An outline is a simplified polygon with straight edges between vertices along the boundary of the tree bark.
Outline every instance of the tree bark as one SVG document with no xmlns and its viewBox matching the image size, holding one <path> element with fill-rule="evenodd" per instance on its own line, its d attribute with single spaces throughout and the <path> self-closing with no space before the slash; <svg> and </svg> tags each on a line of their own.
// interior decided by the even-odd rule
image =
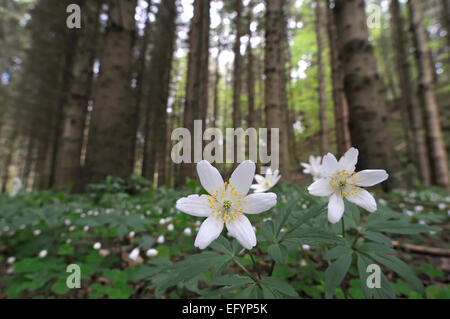
<svg viewBox="0 0 450 319">
<path fill-rule="evenodd" d="M 131 61 L 131 53 L 134 43 L 134 36 L 135 22 L 134 17 L 136 5 L 136 0 L 110 0 L 109 5 L 109 20 L 105 35 L 104 53 L 100 62 L 101 69 L 99 77 L 91 119 L 86 158 L 86 166 L 87 181 L 91 183 L 103 182 L 106 177 L 110 175 L 128 179 L 133 170 L 135 129 L 134 125 L 134 110 L 130 103 Z"/>
<path fill-rule="evenodd" d="M 315 11 L 316 21 L 315 25 L 316 29 L 317 54 L 318 76 L 318 93 L 319 115 L 319 120 L 320 154 L 326 154 L 329 148 L 328 133 L 326 110 L 326 89 L 324 69 L 325 69 L 323 55 L 324 50 L 323 39 L 323 33 L 324 17 L 322 9 L 322 0 L 316 0 L 316 6 Z"/>
<path fill-rule="evenodd" d="M 80 4 L 84 10 L 81 33 L 77 41 L 75 60 L 72 70 L 70 70 L 70 86 L 63 110 L 63 120 L 58 150 L 56 155 L 55 176 L 54 182 L 55 186 L 60 188 L 65 186 L 72 182 L 77 190 L 80 180 L 81 168 L 80 159 L 83 142 L 84 133 L 88 103 L 91 96 L 93 73 L 93 64 L 95 59 L 96 45 L 98 34 L 99 20 L 99 16 L 101 8 L 101 1 L 97 3 L 85 1 L 80 1 Z"/>
<path fill-rule="evenodd" d="M 396 65 L 396 71 L 401 93 L 401 113 L 409 116 L 413 132 L 415 156 L 415 160 L 419 173 L 420 179 L 424 186 L 428 187 L 431 183 L 431 174 L 422 116 L 421 108 L 416 98 L 412 80 L 412 74 L 408 60 L 407 41 L 404 31 L 404 21 L 398 0 L 391 0 L 391 4 L 390 8 L 392 20 L 392 37 L 394 44 L 394 49 Z"/>
<path fill-rule="evenodd" d="M 386 168 L 391 177 L 385 185 L 389 187 L 403 185 L 402 179 L 397 179 L 392 175 L 399 172 L 399 164 L 395 154 L 392 139 L 387 112 L 387 103 L 385 89 L 377 72 L 376 62 L 372 46 L 369 41 L 369 34 L 366 19 L 364 0 L 336 0 L 334 9 L 337 32 L 340 36 L 339 41 L 339 56 L 344 74 L 344 87 L 349 106 L 349 126 L 353 144 L 359 151 L 358 169 L 373 168 Z"/>
<path fill-rule="evenodd" d="M 343 74 L 342 67 L 339 60 L 338 47 L 337 42 L 338 40 L 336 27 L 332 10 L 329 5 L 329 0 L 325 0 L 327 11 L 327 26 L 330 51 L 330 55 L 332 90 L 332 94 L 334 106 L 335 125 L 335 129 L 337 149 L 337 154 L 340 158 L 351 146 L 351 140 L 348 122 L 348 105 L 343 83 Z"/>
<path fill-rule="evenodd" d="M 279 63 L 286 60 L 283 55 L 283 37 L 285 37 L 283 24 L 285 23 L 283 11 L 283 0 L 266 0 L 266 21 L 265 44 L 265 102 L 266 124 L 268 131 L 268 139 L 267 143 L 269 152 L 271 148 L 271 128 L 279 129 L 279 168 L 282 175 L 289 176 L 289 158 L 287 146 L 287 139 L 285 125 L 285 111 L 283 101 L 286 101 L 286 93 L 285 89 L 286 85 L 285 67 L 284 63 Z"/>
<path fill-rule="evenodd" d="M 427 44 L 425 30 L 422 25 L 421 12 L 422 9 L 418 1 L 413 0 L 409 0 L 408 4 L 410 15 L 411 30 L 413 34 L 416 62 L 419 73 L 419 96 L 424 109 L 425 119 L 425 123 L 429 148 L 434 183 L 444 188 L 449 188 L 450 186 L 446 151 L 442 134 L 439 111 L 434 92 L 433 73 L 433 68 L 429 56 L 430 52 Z"/>
<path fill-rule="evenodd" d="M 144 177 L 153 182 L 155 170 L 158 174 L 157 185 L 164 185 L 166 181 L 167 129 L 167 104 L 169 93 L 169 88 L 172 60 L 174 48 L 176 25 L 175 27 L 176 9 L 174 0 L 167 0 L 162 2 L 159 6 L 155 24 L 155 40 L 150 67 L 147 108 L 151 123 L 149 129 L 146 133 L 146 139 L 151 143 L 146 143 L 144 166 Z"/>
</svg>

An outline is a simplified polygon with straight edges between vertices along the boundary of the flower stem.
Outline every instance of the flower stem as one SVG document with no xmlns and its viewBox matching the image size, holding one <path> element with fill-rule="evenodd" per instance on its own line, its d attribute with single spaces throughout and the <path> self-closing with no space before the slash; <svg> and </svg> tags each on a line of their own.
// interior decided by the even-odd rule
<svg viewBox="0 0 450 319">
<path fill-rule="evenodd" d="M 253 263 L 254 269 L 257 274 L 259 280 L 261 280 L 261 276 L 254 257 L 251 251 L 252 250 L 248 250 L 248 253 Z"/>
<path fill-rule="evenodd" d="M 344 219 L 343 216 L 341 220 L 342 226 L 342 236 L 345 240 L 345 228 Z"/>
<path fill-rule="evenodd" d="M 234 263 L 242 269 L 247 275 L 248 276 L 256 283 L 259 285 L 258 280 L 258 279 L 251 274 L 248 269 L 237 260 L 235 259 L 233 259 Z"/>
</svg>

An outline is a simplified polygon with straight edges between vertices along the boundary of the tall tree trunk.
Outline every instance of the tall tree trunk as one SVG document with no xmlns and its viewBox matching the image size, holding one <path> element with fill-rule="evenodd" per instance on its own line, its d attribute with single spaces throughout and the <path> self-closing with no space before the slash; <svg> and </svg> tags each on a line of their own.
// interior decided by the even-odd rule
<svg viewBox="0 0 450 319">
<path fill-rule="evenodd" d="M 101 69 L 95 96 L 94 106 L 91 119 L 86 158 L 86 173 L 88 177 L 88 182 L 93 183 L 103 182 L 106 176 L 111 175 L 127 179 L 131 175 L 133 170 L 135 129 L 134 124 L 134 110 L 130 104 L 131 60 L 131 53 L 134 43 L 134 36 L 135 22 L 134 17 L 136 5 L 136 0 L 115 0 L 109 2 L 109 20 L 105 35 L 104 54 L 101 59 L 100 64 Z"/>
<path fill-rule="evenodd" d="M 14 123 L 14 127 L 12 129 L 9 137 L 8 138 L 7 142 L 4 152 L 6 151 L 6 154 L 2 164 L 3 164 L 0 181 L 3 183 L 1 188 L 1 192 L 5 193 L 7 189 L 9 178 L 10 180 L 10 167 L 12 162 L 15 149 L 16 140 L 18 136 L 18 132 L 17 123 Z"/>
<path fill-rule="evenodd" d="M 318 84 L 319 120 L 320 154 L 326 154 L 329 148 L 328 133 L 327 121 L 326 112 L 326 87 L 324 70 L 325 70 L 323 55 L 324 50 L 323 39 L 323 35 L 324 17 L 322 9 L 322 0 L 316 0 L 316 6 L 315 11 L 316 21 L 315 25 L 316 29 L 317 53 L 318 75 Z"/>
<path fill-rule="evenodd" d="M 101 6 L 101 1 L 97 3 L 86 1 L 79 1 L 84 10 L 81 32 L 77 41 L 75 61 L 73 67 L 70 71 L 70 86 L 63 110 L 63 121 L 61 129 L 61 135 L 56 156 L 55 171 L 55 177 L 54 181 L 56 187 L 63 187 L 72 182 L 77 189 L 81 172 L 80 159 L 83 140 L 86 116 L 88 104 L 91 94 L 93 74 L 93 65 L 95 58 L 97 35 L 98 37 L 99 17 Z"/>
<path fill-rule="evenodd" d="M 202 102 L 207 104 L 207 91 L 208 80 L 205 76 L 208 68 L 208 59 L 205 59 L 205 54 L 209 49 L 209 25 L 210 19 L 209 14 L 210 0 L 194 0 L 194 14 L 190 23 L 189 42 L 188 67 L 186 79 L 186 94 L 183 119 L 184 127 L 188 129 L 191 134 L 191 142 L 190 149 L 183 149 L 183 152 L 188 152 L 191 156 L 191 160 L 194 159 L 193 134 L 194 136 L 194 120 L 201 120 L 203 129 L 204 128 L 206 112 L 202 109 L 206 105 L 200 105 Z M 180 173 L 176 183 L 177 186 L 181 185 L 188 178 L 195 178 L 196 175 L 194 163 L 181 163 Z"/>
<path fill-rule="evenodd" d="M 332 10 L 329 5 L 329 0 L 325 0 L 327 11 L 327 26 L 330 51 L 330 55 L 332 90 L 332 94 L 334 106 L 335 125 L 335 129 L 337 149 L 337 153 L 340 158 L 351 146 L 351 140 L 348 122 L 348 105 L 343 83 L 343 71 L 339 59 L 338 47 L 337 43 L 338 39 L 336 27 Z"/>
<path fill-rule="evenodd" d="M 283 25 L 285 23 L 283 11 L 283 0 L 266 0 L 266 21 L 265 44 L 265 102 L 266 124 L 268 131 L 268 139 L 267 143 L 269 152 L 271 148 L 271 128 L 279 129 L 279 166 L 281 174 L 289 177 L 289 160 L 286 131 L 284 128 L 285 124 L 285 111 L 283 103 L 286 99 L 285 83 L 286 83 L 285 69 L 283 51 L 283 39 L 285 36 L 284 32 L 285 28 Z"/>
<path fill-rule="evenodd" d="M 252 34 L 251 28 L 252 16 L 252 3 L 250 2 L 248 9 L 248 22 L 247 20 L 248 28 L 248 33 L 247 56 L 247 80 L 248 102 L 248 108 L 247 127 L 255 127 L 255 81 L 254 74 L 255 70 L 254 65 L 254 59 L 253 52 L 251 44 Z"/>
<path fill-rule="evenodd" d="M 450 51 L 450 4 L 449 0 L 441 0 L 443 17 L 442 20 L 443 20 L 443 24 L 446 29 L 447 33 L 446 32 L 447 45 Z"/>
<path fill-rule="evenodd" d="M 233 101 L 232 105 L 233 115 L 233 127 L 236 129 L 242 127 L 241 101 L 242 85 L 242 57 L 240 52 L 241 42 L 241 37 L 243 36 L 242 23 L 242 11 L 243 9 L 242 0 L 235 0 L 236 7 L 235 8 L 236 15 L 235 20 L 235 31 L 236 36 L 235 41 L 233 47 L 234 58 L 233 73 Z M 234 156 L 233 161 L 233 165 L 231 168 L 232 171 L 238 164 L 238 149 L 236 141 L 233 145 L 234 149 L 233 152 Z"/>
<path fill-rule="evenodd" d="M 430 52 L 427 44 L 425 30 L 422 24 L 421 14 L 420 13 L 422 9 L 419 2 L 414 0 L 409 0 L 408 5 L 410 14 L 411 30 L 413 34 L 415 49 L 415 54 L 417 66 L 419 73 L 419 94 L 421 102 L 424 108 L 425 118 L 425 124 L 427 132 L 427 136 L 434 182 L 438 185 L 445 188 L 449 188 L 450 186 L 446 151 L 442 134 L 438 107 L 434 93 L 433 76 L 433 68 L 429 56 Z"/>
<path fill-rule="evenodd" d="M 404 21 L 398 0 L 391 0 L 391 6 L 390 6 L 392 21 L 392 38 L 394 43 L 397 77 L 401 92 L 401 112 L 405 115 L 409 115 L 410 121 L 412 125 L 416 163 L 419 172 L 419 176 L 424 186 L 428 187 L 431 183 L 431 174 L 424 129 L 421 109 L 415 95 L 415 91 L 411 80 L 412 76 L 408 59 L 407 42 L 404 31 Z"/>
<path fill-rule="evenodd" d="M 372 47 L 369 41 L 369 34 L 366 19 L 364 0 L 336 0 L 334 9 L 337 32 L 340 36 L 339 41 L 339 55 L 344 73 L 344 86 L 349 106 L 350 131 L 353 144 L 359 151 L 359 158 L 358 165 L 360 169 L 369 168 L 387 168 L 391 176 L 387 184 L 388 187 L 402 185 L 402 180 L 394 178 L 393 174 L 398 172 L 399 166 L 398 160 L 395 155 L 387 112 L 387 103 L 385 89 L 377 72 L 376 62 Z"/>
<path fill-rule="evenodd" d="M 147 108 L 152 111 L 147 114 L 151 114 L 149 130 L 146 133 L 146 138 L 151 141 L 147 144 L 145 160 L 143 164 L 145 174 L 144 177 L 152 181 L 157 167 L 158 174 L 157 185 L 164 185 L 166 182 L 166 156 L 167 152 L 166 148 L 167 140 L 167 105 L 169 90 L 170 77 L 175 38 L 175 23 L 176 13 L 175 0 L 167 0 L 162 2 L 159 6 L 155 24 L 155 38 L 150 67 Z"/>
</svg>

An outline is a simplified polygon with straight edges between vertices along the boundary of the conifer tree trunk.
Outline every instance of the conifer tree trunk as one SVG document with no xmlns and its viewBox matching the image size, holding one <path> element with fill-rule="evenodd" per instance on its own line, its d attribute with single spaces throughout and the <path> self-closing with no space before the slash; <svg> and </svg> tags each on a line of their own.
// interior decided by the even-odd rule
<svg viewBox="0 0 450 319">
<path fill-rule="evenodd" d="M 322 154 L 327 154 L 329 146 L 328 135 L 328 131 L 326 113 L 326 92 L 325 79 L 324 68 L 325 70 L 323 54 L 324 50 L 323 40 L 323 35 L 324 17 L 322 7 L 322 0 L 317 0 L 315 9 L 316 21 L 315 25 L 316 29 L 317 53 L 318 77 L 318 92 L 319 116 L 319 120 L 320 152 Z"/>
<path fill-rule="evenodd" d="M 78 184 L 81 172 L 80 160 L 88 102 L 91 96 L 91 91 L 93 75 L 93 65 L 95 57 L 97 36 L 98 36 L 99 18 L 101 7 L 101 1 L 97 3 L 90 1 L 81 1 L 80 5 L 83 7 L 82 26 L 77 43 L 75 59 L 73 67 L 70 76 L 70 86 L 63 110 L 63 121 L 61 129 L 61 135 L 56 156 L 55 175 L 54 183 L 56 187 L 64 187 L 69 183 Z"/>
<path fill-rule="evenodd" d="M 427 43 L 425 30 L 422 25 L 421 12 L 422 9 L 420 1 L 413 0 L 409 0 L 408 4 L 410 15 L 411 30 L 413 34 L 416 62 L 419 73 L 419 93 L 421 104 L 423 105 L 425 117 L 425 124 L 429 149 L 430 160 L 433 173 L 433 179 L 434 183 L 445 188 L 450 188 L 447 155 L 442 134 L 439 111 L 434 91 L 433 74 L 433 68 L 429 58 L 430 52 Z"/>
<path fill-rule="evenodd" d="M 130 102 L 131 88 L 131 53 L 134 43 L 135 16 L 136 0 L 110 0 L 109 5 L 109 19 L 105 34 L 104 53 L 100 61 L 100 74 L 98 80 L 91 120 L 87 147 L 86 162 L 85 166 L 88 182 L 93 183 L 103 182 L 106 176 L 110 175 L 128 179 L 133 170 L 135 129 L 134 124 L 134 110 Z"/>
<path fill-rule="evenodd" d="M 378 73 L 373 49 L 369 41 L 369 34 L 366 19 L 364 0 L 336 0 L 334 9 L 336 26 L 339 37 L 339 55 L 344 75 L 344 87 L 349 107 L 349 126 L 353 145 L 359 149 L 358 169 L 373 168 L 386 168 L 392 176 L 386 186 L 398 186 L 402 184 L 402 179 L 396 179 L 392 174 L 397 173 L 399 168 L 398 160 L 395 155 L 387 112 L 387 103 L 385 89 Z"/>
<path fill-rule="evenodd" d="M 289 158 L 287 146 L 287 139 L 285 125 L 285 117 L 286 111 L 283 107 L 283 101 L 286 101 L 286 95 L 285 86 L 286 82 L 285 69 L 283 51 L 283 37 L 285 37 L 283 24 L 285 23 L 283 12 L 283 0 L 266 0 L 266 22 L 265 45 L 265 104 L 266 124 L 268 131 L 268 150 L 270 153 L 271 145 L 271 128 L 279 129 L 279 166 L 281 174 L 288 176 L 289 166 Z"/>
<path fill-rule="evenodd" d="M 338 40 L 336 27 L 332 10 L 329 5 L 329 0 L 325 0 L 327 13 L 327 26 L 330 51 L 331 76 L 332 86 L 332 94 L 334 106 L 335 125 L 335 129 L 337 149 L 337 154 L 340 158 L 351 146 L 351 139 L 348 124 L 348 106 L 343 84 L 343 73 L 338 54 Z"/>
<path fill-rule="evenodd" d="M 149 85 L 148 99 L 147 106 L 149 110 L 151 124 L 146 133 L 146 139 L 150 139 L 150 143 L 146 143 L 147 148 L 145 150 L 146 155 L 144 159 L 144 177 L 152 181 L 156 170 L 158 174 L 157 185 L 164 185 L 166 181 L 167 133 L 167 104 L 169 93 L 169 88 L 172 60 L 173 55 L 176 29 L 175 25 L 176 9 L 174 0 L 167 0 L 160 3 L 155 24 L 155 36 L 154 47 L 150 64 Z"/>
<path fill-rule="evenodd" d="M 411 80 L 412 76 L 408 59 L 407 44 L 407 39 L 404 33 L 404 21 L 398 0 L 391 0 L 392 33 L 392 37 L 394 44 L 394 49 L 396 65 L 396 71 L 399 85 L 401 92 L 401 112 L 409 115 L 410 120 L 413 133 L 415 156 L 415 161 L 418 169 L 421 182 L 426 187 L 430 186 L 431 182 L 431 174 L 422 116 L 422 111 L 415 95 L 415 91 Z"/>
</svg>

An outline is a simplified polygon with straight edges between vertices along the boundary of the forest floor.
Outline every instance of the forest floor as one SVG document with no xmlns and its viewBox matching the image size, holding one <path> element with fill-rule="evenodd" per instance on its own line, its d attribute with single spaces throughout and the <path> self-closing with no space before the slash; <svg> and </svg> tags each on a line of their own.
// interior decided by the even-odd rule
<svg viewBox="0 0 450 319">
<path fill-rule="evenodd" d="M 179 190 L 169 188 L 149 189 L 148 185 L 138 182 L 126 186 L 112 179 L 103 184 L 91 187 L 89 193 L 82 195 L 74 195 L 63 192 L 47 191 L 35 193 L 20 193 L 13 197 L 0 195 L 0 298 L 211 298 L 240 296 L 239 288 L 205 293 L 203 289 L 211 287 L 211 272 L 206 270 L 179 284 L 161 290 L 159 284 L 163 278 L 159 271 L 198 252 L 193 245 L 201 219 L 178 212 L 175 208 L 176 199 L 190 194 L 202 192 L 195 181 L 189 182 L 189 187 Z M 410 265 L 425 287 L 425 296 L 418 295 L 408 283 L 391 270 L 382 267 L 383 272 L 392 284 L 397 298 L 450 298 L 450 195 L 438 189 L 430 189 L 421 191 L 398 191 L 387 194 L 378 194 L 378 205 L 388 207 L 401 213 L 409 222 L 437 227 L 437 231 L 417 234 L 390 234 L 397 256 Z M 303 245 L 290 254 L 287 263 L 273 267 L 273 275 L 289 282 L 301 298 L 324 298 L 324 272 L 329 263 L 324 257 L 324 246 Z M 258 244 L 254 251 L 259 272 L 263 277 L 270 273 L 273 266 L 267 254 L 267 244 L 260 238 L 263 221 L 273 217 L 273 211 L 249 217 L 256 228 Z M 336 298 L 364 298 L 357 268 L 352 266 L 336 294 Z M 301 187 L 283 183 L 273 188 L 282 202 L 287 197 L 298 198 L 302 210 L 310 205 Z M 81 289 L 69 289 L 66 284 L 67 275 L 66 268 L 68 264 L 78 264 L 81 270 Z M 251 269 L 252 263 L 250 257 L 240 250 L 241 263 Z M 245 275 L 239 267 L 230 266 L 229 272 Z M 130 259 L 131 251 L 139 246 L 139 254 Z M 153 248 L 157 250 L 157 257 L 148 251 Z M 358 227 L 353 230 L 350 225 L 348 231 L 351 235 Z M 362 220 L 370 213 L 361 213 Z"/>
</svg>

